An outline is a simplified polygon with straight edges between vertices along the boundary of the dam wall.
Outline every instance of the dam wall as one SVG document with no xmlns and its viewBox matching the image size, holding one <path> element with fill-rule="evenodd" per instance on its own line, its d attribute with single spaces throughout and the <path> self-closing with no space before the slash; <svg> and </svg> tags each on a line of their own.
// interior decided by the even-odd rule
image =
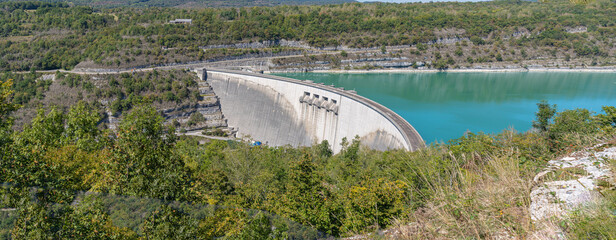
<svg viewBox="0 0 616 240">
<path fill-rule="evenodd" d="M 335 154 L 342 149 L 341 143 L 345 137 L 349 142 L 356 136 L 360 137 L 362 145 L 379 150 L 398 149 L 415 150 L 425 146 L 421 137 L 411 125 L 395 113 L 381 105 L 358 95 L 354 92 L 315 83 L 274 76 L 229 70 L 205 69 L 197 70 L 200 77 L 209 83 L 220 100 L 222 111 L 228 121 L 228 126 L 237 128 L 239 137 L 248 137 L 272 146 L 290 145 L 295 146 L 309 146 L 327 139 Z"/>
</svg>

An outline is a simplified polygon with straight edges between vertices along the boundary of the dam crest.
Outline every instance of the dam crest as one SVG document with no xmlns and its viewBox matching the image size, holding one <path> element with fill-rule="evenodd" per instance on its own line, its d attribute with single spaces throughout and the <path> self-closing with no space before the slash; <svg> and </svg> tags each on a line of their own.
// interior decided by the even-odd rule
<svg viewBox="0 0 616 240">
<path fill-rule="evenodd" d="M 425 147 L 424 141 L 415 129 L 401 117 L 387 108 L 375 102 L 356 94 L 355 92 L 321 84 L 281 77 L 240 71 L 213 69 L 197 69 L 198 77 L 209 83 L 220 100 L 222 111 L 228 121 L 228 125 L 237 129 L 238 138 L 248 137 L 272 146 L 290 145 L 295 146 L 309 146 L 327 139 L 335 154 L 342 149 L 341 143 L 345 137 L 349 142 L 356 136 L 360 137 L 362 145 L 378 150 L 401 149 L 412 151 Z"/>
</svg>

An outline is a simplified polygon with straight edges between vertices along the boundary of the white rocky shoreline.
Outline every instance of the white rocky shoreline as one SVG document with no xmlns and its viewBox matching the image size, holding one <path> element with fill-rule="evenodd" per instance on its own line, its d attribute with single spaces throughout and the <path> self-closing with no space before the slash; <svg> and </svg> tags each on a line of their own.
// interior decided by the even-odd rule
<svg viewBox="0 0 616 240">
<path fill-rule="evenodd" d="M 384 69 L 360 70 L 356 69 L 350 70 L 335 69 L 321 70 L 301 70 L 297 69 L 275 70 L 264 71 L 264 73 L 295 73 L 300 72 L 323 73 L 346 73 L 353 74 L 376 73 L 432 73 L 441 72 L 464 73 L 472 73 L 479 72 L 477 73 L 506 72 L 583 72 L 612 73 L 616 73 L 616 66 L 612 66 L 608 67 L 598 67 L 576 68 L 547 68 L 543 67 L 531 68 L 470 68 L 448 69 L 438 70 L 440 69 L 422 69 L 406 68 Z"/>
</svg>

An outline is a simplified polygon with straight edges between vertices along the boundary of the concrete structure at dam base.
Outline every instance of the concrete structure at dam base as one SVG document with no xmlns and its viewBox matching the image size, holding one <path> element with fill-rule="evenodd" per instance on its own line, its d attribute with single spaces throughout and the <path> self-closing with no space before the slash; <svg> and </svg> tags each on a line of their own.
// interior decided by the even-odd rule
<svg viewBox="0 0 616 240">
<path fill-rule="evenodd" d="M 358 95 L 353 91 L 349 91 L 311 82 L 247 72 L 213 69 L 197 69 L 196 71 L 201 79 L 209 83 L 220 100 L 222 111 L 228 121 L 228 125 L 237 129 L 239 138 L 249 138 L 273 146 L 309 146 L 327 139 L 335 154 L 342 149 L 341 143 L 345 137 L 350 142 L 355 136 L 359 136 L 362 144 L 370 148 L 379 150 L 404 149 L 412 151 L 424 147 L 425 143 L 415 129 L 399 115 L 377 103 Z"/>
</svg>

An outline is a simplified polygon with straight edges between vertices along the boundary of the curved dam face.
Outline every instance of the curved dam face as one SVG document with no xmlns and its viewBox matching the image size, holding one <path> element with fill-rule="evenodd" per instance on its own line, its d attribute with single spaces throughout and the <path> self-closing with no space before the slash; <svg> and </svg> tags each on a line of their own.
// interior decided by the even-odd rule
<svg viewBox="0 0 616 240">
<path fill-rule="evenodd" d="M 362 145 L 378 150 L 403 149 L 412 151 L 425 146 L 421 137 L 411 125 L 395 113 L 381 105 L 351 92 L 315 83 L 268 75 L 226 70 L 207 69 L 198 71 L 200 77 L 207 81 L 220 99 L 222 111 L 228 121 L 228 125 L 238 129 L 238 137 L 249 137 L 272 146 L 290 145 L 295 146 L 309 146 L 327 139 L 335 153 L 341 151 L 343 138 L 349 141 L 356 136 L 360 136 Z"/>
</svg>

